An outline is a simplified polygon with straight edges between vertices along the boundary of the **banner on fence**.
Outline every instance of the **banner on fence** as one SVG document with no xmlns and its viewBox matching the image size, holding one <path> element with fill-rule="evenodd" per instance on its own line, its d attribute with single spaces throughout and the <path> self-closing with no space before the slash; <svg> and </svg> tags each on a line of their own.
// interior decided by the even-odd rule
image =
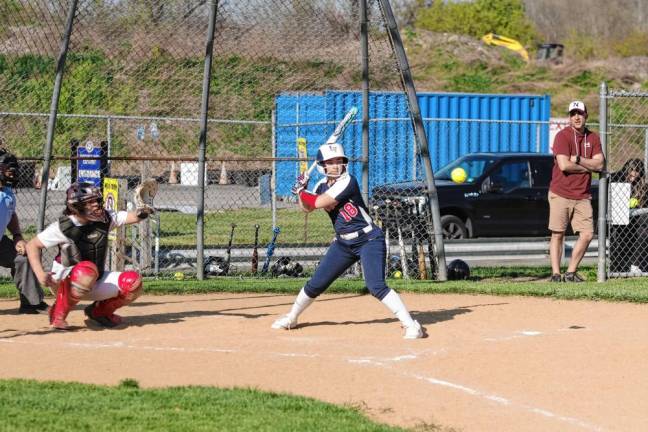
<svg viewBox="0 0 648 432">
<path fill-rule="evenodd" d="M 118 179 L 114 178 L 104 178 L 103 183 L 103 188 L 104 206 L 106 210 L 118 211 L 119 207 L 118 204 L 119 192 L 119 188 Z M 116 230 L 111 230 L 108 237 L 110 241 L 116 239 Z"/>
</svg>

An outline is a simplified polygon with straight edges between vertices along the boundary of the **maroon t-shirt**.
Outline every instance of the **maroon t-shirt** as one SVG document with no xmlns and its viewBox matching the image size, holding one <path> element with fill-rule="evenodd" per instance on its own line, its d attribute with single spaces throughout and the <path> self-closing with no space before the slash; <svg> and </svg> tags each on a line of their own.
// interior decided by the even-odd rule
<svg viewBox="0 0 648 432">
<path fill-rule="evenodd" d="M 553 144 L 554 164 L 552 174 L 552 179 L 550 185 L 550 191 L 564 198 L 571 199 L 591 199 L 591 172 L 579 173 L 567 173 L 560 170 L 555 157 L 560 154 L 568 156 L 579 155 L 583 158 L 591 159 L 594 155 L 602 153 L 602 149 L 599 136 L 586 128 L 583 135 L 570 126 L 561 130 L 556 136 Z"/>
</svg>

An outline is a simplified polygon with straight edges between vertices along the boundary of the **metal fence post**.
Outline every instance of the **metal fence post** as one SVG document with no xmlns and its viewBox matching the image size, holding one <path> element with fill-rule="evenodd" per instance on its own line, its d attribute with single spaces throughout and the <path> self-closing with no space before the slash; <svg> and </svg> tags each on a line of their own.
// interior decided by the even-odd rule
<svg viewBox="0 0 648 432">
<path fill-rule="evenodd" d="M 419 144 L 419 148 L 426 179 L 428 208 L 432 216 L 434 243 L 437 260 L 437 280 L 447 281 L 447 271 L 440 212 L 438 201 L 438 196 L 429 154 L 428 142 L 421 115 L 416 92 L 406 54 L 390 4 L 388 0 L 380 0 L 384 14 L 388 33 L 395 53 L 403 87 L 407 97 L 414 133 Z"/>
<path fill-rule="evenodd" d="M 212 62 L 216 15 L 217 13 L 218 0 L 213 0 L 211 3 L 207 38 L 205 48 L 205 54 L 202 95 L 201 112 L 201 124 L 199 148 L 198 186 L 197 227 L 196 237 L 197 239 L 197 253 L 196 257 L 197 279 L 204 280 L 204 215 L 205 175 L 205 161 L 206 145 L 208 124 L 207 120 L 209 108 L 209 97 Z"/>
<path fill-rule="evenodd" d="M 276 121 L 276 113 L 274 108 L 271 113 L 272 134 L 271 139 L 272 155 L 271 170 L 270 186 L 271 192 L 271 203 L 272 225 L 273 230 L 277 225 L 277 216 L 276 193 L 276 182 L 277 162 L 275 158 L 277 157 L 276 146 L 276 129 L 275 125 Z"/>
<path fill-rule="evenodd" d="M 369 206 L 369 64 L 368 41 L 368 30 L 367 5 L 366 0 L 361 0 L 360 3 L 361 56 L 362 66 L 362 156 L 362 193 L 365 203 Z"/>
<path fill-rule="evenodd" d="M 607 101 L 608 91 L 606 83 L 602 82 L 600 86 L 599 123 L 599 131 L 602 149 L 606 162 L 599 178 L 599 193 L 598 216 L 598 255 L 597 282 L 605 282 L 606 278 L 606 260 L 607 226 L 607 203 L 608 191 L 607 182 L 608 178 L 607 165 L 608 154 L 607 149 L 608 127 L 607 121 L 608 99 Z"/>
<path fill-rule="evenodd" d="M 648 129 L 647 127 L 644 131 L 644 136 L 645 134 L 644 141 L 644 168 L 645 172 L 648 172 Z"/>
<path fill-rule="evenodd" d="M 51 102 L 47 133 L 47 137 L 44 152 L 43 169 L 41 177 L 41 194 L 39 208 L 39 213 L 37 227 L 37 231 L 42 231 L 44 227 L 45 216 L 47 204 L 47 200 L 50 164 L 52 155 L 52 149 L 58 110 L 58 106 L 61 87 L 66 59 L 69 46 L 70 36 L 72 32 L 74 19 L 77 7 L 77 0 L 73 0 L 70 4 L 67 17 L 66 26 L 57 63 L 57 68 Z"/>
</svg>

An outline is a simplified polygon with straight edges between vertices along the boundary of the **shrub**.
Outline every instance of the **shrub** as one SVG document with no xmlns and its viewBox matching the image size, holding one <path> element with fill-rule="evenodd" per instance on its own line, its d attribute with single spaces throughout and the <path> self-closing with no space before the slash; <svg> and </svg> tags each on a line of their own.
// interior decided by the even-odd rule
<svg viewBox="0 0 648 432">
<path fill-rule="evenodd" d="M 640 56 L 648 56 L 648 32 L 637 31 L 631 33 L 624 38 L 613 44 L 612 48 L 614 52 L 623 57 Z"/>
<path fill-rule="evenodd" d="M 420 8 L 417 18 L 416 25 L 429 31 L 456 33 L 479 37 L 491 32 L 516 39 L 524 45 L 532 44 L 537 38 L 537 34 L 533 26 L 525 15 L 523 4 L 521 0 L 476 0 L 472 2 L 447 3 L 440 0 L 435 0 L 430 7 Z"/>
</svg>

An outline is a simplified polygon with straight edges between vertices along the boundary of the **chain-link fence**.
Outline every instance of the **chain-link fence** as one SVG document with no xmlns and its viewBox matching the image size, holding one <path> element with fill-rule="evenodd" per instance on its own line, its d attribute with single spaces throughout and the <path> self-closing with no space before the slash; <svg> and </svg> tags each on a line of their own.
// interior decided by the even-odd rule
<svg viewBox="0 0 648 432">
<path fill-rule="evenodd" d="M 370 1 L 366 6 L 367 22 L 363 22 L 363 2 L 258 0 L 236 2 L 187 0 L 96 2 L 20 0 L 0 4 L 0 135 L 9 149 L 22 159 L 21 184 L 18 190 L 18 213 L 27 236 L 57 219 L 63 210 L 65 188 L 76 179 L 102 184 L 106 179 L 122 206 L 131 201 L 133 188 L 145 178 L 154 177 L 160 182 L 156 216 L 140 226 L 128 228 L 124 235 L 124 248 L 112 256 L 149 274 L 166 275 L 203 269 L 209 274 L 251 274 L 255 269 L 252 250 L 259 249 L 258 274 L 287 256 L 307 269 L 315 265 L 334 235 L 325 212 L 303 215 L 290 197 L 276 193 L 279 188 L 291 185 L 304 163 L 309 163 L 349 106 L 362 106 L 362 93 L 341 95 L 310 118 L 284 119 L 277 107 L 281 96 L 299 93 L 319 94 L 352 89 L 391 91 L 400 94 L 399 134 L 378 137 L 384 148 L 397 147 L 404 133 L 413 137 L 410 112 L 386 20 L 384 1 Z M 349 136 L 342 136 L 342 143 L 353 156 L 350 165 L 364 185 L 363 193 L 369 198 L 365 158 L 366 140 L 351 144 Z M 293 134 L 290 152 L 278 154 L 278 139 L 284 131 Z M 264 267 L 266 246 L 277 235 L 273 258 Z M 213 47 L 209 37 L 210 20 L 215 10 Z M 210 52 L 214 54 L 208 81 L 204 78 Z M 354 125 L 356 137 L 362 135 L 361 114 Z M 297 145 L 302 135 L 309 136 L 304 152 Z M 287 178 L 277 177 L 278 172 L 292 173 Z"/>
<path fill-rule="evenodd" d="M 297 207 L 289 189 L 351 106 L 361 111 L 340 140 L 350 160 L 349 171 L 358 179 L 372 216 L 384 229 L 388 243 L 387 265 L 390 277 L 436 278 L 438 254 L 421 146 L 412 126 L 411 101 L 403 90 L 400 64 L 386 25 L 385 1 L 368 1 L 366 27 L 362 25 L 362 2 L 327 0 L 312 2 L 287 0 L 224 2 L 190 0 L 95 2 L 27 0 L 0 3 L 0 133 L 5 145 L 21 159 L 17 210 L 27 236 L 34 236 L 40 221 L 51 224 L 62 212 L 66 187 L 75 179 L 106 183 L 108 192 L 125 208 L 132 199 L 132 191 L 144 178 L 153 177 L 161 183 L 155 206 L 160 210 L 151 220 L 123 231 L 123 247 L 111 255 L 111 265 L 122 261 L 150 275 L 167 276 L 180 272 L 214 275 L 296 275 L 311 272 L 334 237 L 326 212 L 302 213 Z M 419 95 L 419 104 L 430 146 L 430 164 L 435 171 L 466 153 L 543 153 L 549 158 L 549 98 L 520 95 L 445 95 Z M 458 204 L 444 207 L 439 224 L 444 238 L 546 235 L 546 197 L 528 200 L 548 180 L 546 167 L 532 159 L 504 164 L 495 172 L 492 157 L 483 156 L 461 161 L 437 173 L 438 185 L 462 183 L 464 205 L 478 195 L 515 200 L 501 205 L 501 215 L 477 208 L 470 213 Z M 66 17 L 75 6 L 65 63 L 59 59 L 67 28 Z M 58 76 L 62 77 L 55 124 L 49 125 Z M 527 216 L 509 223 L 512 205 Z M 213 51 L 209 42 L 210 18 L 215 9 Z M 205 82 L 206 54 L 213 52 L 211 72 Z M 267 246 L 276 237 L 275 255 L 267 259 Z M 51 158 L 47 160 L 50 125 L 52 140 Z M 349 274 L 358 275 L 362 270 L 356 266 Z M 452 176 L 456 167 L 464 175 Z"/>
<path fill-rule="evenodd" d="M 608 117 L 607 130 L 607 166 L 609 174 L 608 225 L 609 250 L 607 268 L 609 277 L 648 276 L 648 184 L 646 177 L 648 166 L 648 93 L 640 92 L 610 91 L 605 99 Z"/>
</svg>

